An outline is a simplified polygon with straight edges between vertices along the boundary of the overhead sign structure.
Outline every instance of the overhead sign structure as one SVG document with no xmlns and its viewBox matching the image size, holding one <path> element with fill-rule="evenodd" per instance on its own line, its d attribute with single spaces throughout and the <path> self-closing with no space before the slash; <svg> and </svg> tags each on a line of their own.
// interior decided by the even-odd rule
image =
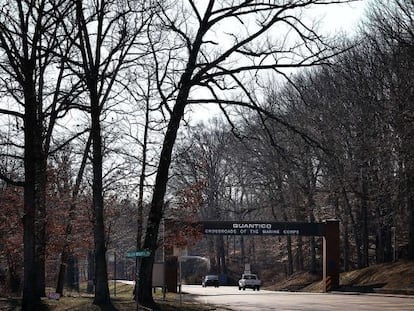
<svg viewBox="0 0 414 311">
<path fill-rule="evenodd" d="M 128 251 L 127 256 L 128 258 L 143 257 L 149 257 L 150 255 L 150 251 L 145 249 L 144 250 L 140 250 L 129 252 Z"/>
<path fill-rule="evenodd" d="M 273 236 L 323 236 L 323 269 L 324 289 L 325 293 L 339 287 L 340 242 L 339 235 L 339 221 L 335 220 L 328 220 L 322 223 L 283 222 L 227 221 L 203 221 L 198 224 L 203 233 L 207 235 L 235 235 L 246 236 L 250 235 Z"/>
<path fill-rule="evenodd" d="M 325 223 L 313 223 L 291 222 L 290 223 L 276 222 L 228 221 L 204 221 L 201 222 L 203 233 L 207 235 L 280 235 L 315 236 L 325 236 Z"/>
</svg>

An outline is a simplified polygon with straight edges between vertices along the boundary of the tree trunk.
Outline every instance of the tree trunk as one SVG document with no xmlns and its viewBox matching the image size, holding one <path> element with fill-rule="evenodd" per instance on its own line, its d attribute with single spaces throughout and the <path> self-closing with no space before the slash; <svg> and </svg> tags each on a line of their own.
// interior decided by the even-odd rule
<svg viewBox="0 0 414 311">
<path fill-rule="evenodd" d="M 217 251 L 219 262 L 219 272 L 223 274 L 227 274 L 227 269 L 225 257 L 225 253 L 224 238 L 223 236 L 218 236 L 216 241 L 217 243 Z"/>
<path fill-rule="evenodd" d="M 35 232 L 34 201 L 31 197 L 30 201 L 28 200 L 29 192 L 34 191 L 27 186 L 25 186 L 25 199 L 24 206 L 25 214 L 23 218 L 24 234 L 23 241 L 24 239 L 24 277 L 23 292 L 22 311 L 36 310 L 31 306 L 40 301 L 40 297 L 36 295 L 35 286 L 36 282 L 35 255 Z"/>
<path fill-rule="evenodd" d="M 74 254 L 71 254 L 68 259 L 67 272 L 65 277 L 67 286 L 70 290 L 79 291 L 79 276 L 78 261 Z"/>
<path fill-rule="evenodd" d="M 56 289 L 56 293 L 58 293 L 61 295 L 63 295 L 64 283 L 66 272 L 66 268 L 68 260 L 68 252 L 64 251 L 61 255 L 61 263 L 59 267 L 58 278 Z"/>
<path fill-rule="evenodd" d="M 215 241 L 214 243 L 215 236 L 209 236 L 207 237 L 208 245 L 208 250 L 210 262 L 210 271 L 208 271 L 209 273 L 217 270 L 217 266 L 215 254 Z"/>
<path fill-rule="evenodd" d="M 176 103 L 172 112 L 171 118 L 165 135 L 156 177 L 154 189 L 148 220 L 145 238 L 143 248 L 151 250 L 150 256 L 142 259 L 139 275 L 138 301 L 144 305 L 149 306 L 154 306 L 154 301 L 152 295 L 152 271 L 154 260 L 155 251 L 157 247 L 157 239 L 159 227 L 163 215 L 164 199 L 168 179 L 169 167 L 171 163 L 171 157 L 181 119 L 184 114 L 185 105 L 189 90 L 183 90 L 183 93 L 180 93 Z"/>
<path fill-rule="evenodd" d="M 408 201 L 408 250 L 407 259 L 410 260 L 414 260 L 414 198 L 412 193 L 413 191 L 414 190 L 410 190 Z M 408 186 L 412 189 L 414 188 L 414 183 Z"/>
<path fill-rule="evenodd" d="M 302 236 L 297 236 L 297 242 L 296 261 L 296 267 L 298 271 L 302 271 L 304 270 L 304 266 L 303 249 L 303 243 Z"/>
<path fill-rule="evenodd" d="M 361 242 L 358 225 L 355 220 L 353 214 L 352 208 L 348 198 L 348 196 L 345 188 L 343 186 L 342 190 L 345 206 L 344 206 L 346 210 L 347 216 L 351 222 L 351 224 L 355 241 L 355 246 L 357 259 L 357 263 L 358 267 L 362 266 Z"/>
<path fill-rule="evenodd" d="M 291 236 L 287 236 L 287 258 L 288 256 L 287 263 L 287 273 L 288 275 L 292 275 L 294 270 L 293 267 L 293 262 L 292 245 Z"/>
<path fill-rule="evenodd" d="M 293 261 L 292 243 L 292 239 L 291 236 L 287 236 L 286 238 L 287 244 L 286 242 L 287 258 L 287 267 L 286 272 L 288 276 L 292 275 L 294 270 Z M 280 198 L 282 205 L 283 220 L 286 222 L 288 221 L 287 208 L 284 197 L 281 194 Z M 282 179 L 278 177 L 279 185 L 279 189 L 282 189 Z M 274 217 L 275 215 L 273 211 Z"/>
<path fill-rule="evenodd" d="M 46 259 L 46 201 L 45 196 L 46 182 L 46 156 L 42 149 L 42 145 L 41 134 L 37 141 L 38 149 L 38 157 L 36 165 L 36 173 L 38 180 L 36 188 L 36 202 L 37 209 L 35 226 L 36 234 L 36 248 L 35 252 L 36 256 L 36 271 L 37 275 L 36 280 L 36 289 L 38 297 L 45 297 L 46 295 L 45 289 L 46 285 L 45 277 L 46 277 L 45 265 Z M 40 133 L 43 130 L 39 130 Z"/>
<path fill-rule="evenodd" d="M 242 236 L 240 236 L 240 249 L 241 259 L 241 263 L 244 265 L 246 263 L 245 258 L 246 257 L 245 244 L 244 237 Z"/>
<path fill-rule="evenodd" d="M 100 306 L 111 305 L 108 281 L 106 258 L 106 243 L 104 221 L 103 183 L 102 178 L 102 143 L 100 123 L 100 108 L 97 94 L 91 94 L 91 107 L 92 129 L 91 129 L 93 153 L 93 196 L 94 228 L 93 226 L 94 236 L 95 264 L 95 291 L 94 304 Z M 96 89 L 95 87 L 91 87 L 91 91 Z"/>
<path fill-rule="evenodd" d="M 44 247 L 44 233 L 41 226 L 36 225 L 38 221 L 44 224 L 44 207 L 38 205 L 45 202 L 39 195 L 46 193 L 40 189 L 45 186 L 43 176 L 46 172 L 40 172 L 43 161 L 41 125 L 38 121 L 37 104 L 31 73 L 26 73 L 25 104 L 24 130 L 25 132 L 25 151 L 24 158 L 25 174 L 24 197 L 24 211 L 23 222 L 24 232 L 23 236 L 24 250 L 24 279 L 22 309 L 23 311 L 36 309 L 36 305 L 44 292 L 41 287 L 44 282 Z M 43 232 L 43 234 L 38 233 Z"/>
<path fill-rule="evenodd" d="M 167 185 L 172 153 L 181 119 L 183 118 L 185 109 L 192 85 L 192 77 L 193 73 L 196 68 L 197 59 L 203 39 L 203 35 L 208 27 L 207 21 L 203 21 L 203 25 L 200 28 L 192 45 L 185 71 L 181 76 L 179 83 L 180 87 L 174 106 L 171 112 L 171 117 L 165 134 L 156 176 L 154 188 L 147 225 L 146 233 L 143 247 L 147 249 L 151 250 L 151 255 L 143 259 L 141 264 L 139 284 L 139 300 L 142 304 L 152 306 L 154 302 L 152 295 L 152 271 L 154 260 L 155 251 L 157 247 L 157 238 L 159 226 L 163 215 L 164 199 Z M 213 8 L 213 1 L 208 6 L 207 11 L 211 12 Z"/>
<path fill-rule="evenodd" d="M 312 274 L 316 272 L 316 246 L 315 237 L 310 237 L 310 241 L 309 245 L 310 249 L 310 259 L 309 270 Z M 313 194 L 311 190 L 309 190 L 307 194 L 308 200 L 308 212 L 307 210 L 308 215 L 308 219 L 311 223 L 315 222 L 315 219 L 313 211 L 314 211 L 315 205 Z"/>
<path fill-rule="evenodd" d="M 349 248 L 350 250 L 349 241 L 349 234 L 347 217 L 345 214 L 345 220 L 343 224 L 343 267 L 344 271 L 349 271 L 349 259 L 350 253 Z"/>
<path fill-rule="evenodd" d="M 88 138 L 87 143 L 85 147 L 81 164 L 79 169 L 74 188 L 72 194 L 71 200 L 71 204 L 69 210 L 69 214 L 65 230 L 65 239 L 64 244 L 61 255 L 61 262 L 58 274 L 58 277 L 56 289 L 56 293 L 63 295 L 64 281 L 65 276 L 66 272 L 66 267 L 68 263 L 69 255 L 69 240 L 72 233 L 72 224 L 75 216 L 74 212 L 76 205 L 76 200 L 78 196 L 80 185 L 82 181 L 84 171 L 86 166 L 87 160 L 91 145 L 92 141 L 92 135 L 90 134 Z"/>
<path fill-rule="evenodd" d="M 414 260 L 414 166 L 413 153 L 411 152 L 412 148 L 412 142 L 407 136 L 406 143 L 410 144 L 405 147 L 405 162 L 406 166 L 405 177 L 405 183 L 406 197 L 408 217 L 408 242 L 407 259 Z"/>
<path fill-rule="evenodd" d="M 14 269 L 10 269 L 10 265 L 7 274 L 7 280 L 6 285 L 10 292 L 11 293 L 15 295 L 20 293 L 20 290 L 21 282 L 19 274 Z"/>
<path fill-rule="evenodd" d="M 5 282 L 6 288 L 5 293 L 11 293 L 15 295 L 15 296 L 20 294 L 21 288 L 21 281 L 20 276 L 18 272 L 16 260 L 13 254 L 10 254 L 8 251 L 6 255 L 7 261 L 7 271 L 6 284 Z"/>
<path fill-rule="evenodd" d="M 95 282 L 95 270 L 94 265 L 95 267 L 94 260 L 94 255 L 92 251 L 90 251 L 88 252 L 87 261 L 87 280 L 88 278 L 87 285 L 87 293 L 91 294 L 94 292 Z"/>
<path fill-rule="evenodd" d="M 368 217 L 368 187 L 366 178 L 364 174 L 362 174 L 362 186 L 361 209 L 361 214 L 362 220 L 361 218 L 362 234 L 361 238 L 362 240 L 362 267 L 358 267 L 360 268 L 367 267 L 369 264 L 369 240 Z"/>
<path fill-rule="evenodd" d="M 310 237 L 310 260 L 309 271 L 312 273 L 316 273 L 317 269 L 316 258 L 316 244 L 315 237 Z"/>
<path fill-rule="evenodd" d="M 145 125 L 144 130 L 144 134 L 142 148 L 142 158 L 141 171 L 139 180 L 138 199 L 137 222 L 136 248 L 138 250 L 142 248 L 143 224 L 143 217 L 144 203 L 143 205 L 144 197 L 144 185 L 146 173 L 147 149 L 148 142 L 149 120 L 149 115 L 150 109 L 149 104 L 149 100 L 147 97 L 146 104 Z M 138 271 L 135 275 L 134 298 L 135 301 L 138 301 L 138 292 L 139 276 Z M 139 269 L 139 261 L 137 257 L 136 262 L 136 269 Z"/>
<path fill-rule="evenodd" d="M 381 263 L 385 262 L 385 237 L 384 232 L 385 234 L 384 226 L 381 219 L 381 213 L 380 208 L 377 204 L 377 206 L 375 209 L 376 212 L 375 217 L 376 235 L 376 239 L 375 243 L 376 243 L 375 249 L 376 257 L 376 263 Z"/>
</svg>

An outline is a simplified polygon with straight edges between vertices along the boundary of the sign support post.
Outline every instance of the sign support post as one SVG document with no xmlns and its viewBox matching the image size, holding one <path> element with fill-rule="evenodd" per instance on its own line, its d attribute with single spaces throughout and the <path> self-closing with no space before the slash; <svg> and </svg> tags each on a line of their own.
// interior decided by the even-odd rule
<svg viewBox="0 0 414 311">
<path fill-rule="evenodd" d="M 338 288 L 339 286 L 339 273 L 340 257 L 339 234 L 339 220 L 329 220 L 325 222 L 325 233 L 323 239 L 323 268 L 324 292 L 328 292 Z"/>
</svg>

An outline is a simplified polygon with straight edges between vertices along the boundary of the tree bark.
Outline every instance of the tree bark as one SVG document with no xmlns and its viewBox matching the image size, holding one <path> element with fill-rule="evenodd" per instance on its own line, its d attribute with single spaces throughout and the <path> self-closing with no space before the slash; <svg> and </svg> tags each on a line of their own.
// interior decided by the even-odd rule
<svg viewBox="0 0 414 311">
<path fill-rule="evenodd" d="M 224 240 L 223 236 L 217 236 L 216 243 L 216 249 L 218 262 L 219 272 L 222 274 L 227 274 L 227 269 L 225 257 L 225 249 Z"/>
<path fill-rule="evenodd" d="M 89 251 L 87 257 L 87 280 L 88 278 L 87 285 L 87 293 L 91 294 L 94 292 L 95 282 L 95 270 L 94 257 L 94 253 L 91 251 Z"/>
<path fill-rule="evenodd" d="M 349 271 L 349 258 L 350 254 L 349 237 L 348 222 L 349 221 L 345 220 L 343 226 L 344 229 L 343 234 L 343 267 L 344 271 Z M 346 219 L 347 219 L 346 215 L 345 218 Z"/>
<path fill-rule="evenodd" d="M 342 186 L 342 191 L 344 202 L 345 211 L 349 220 L 350 220 L 355 241 L 355 246 L 357 259 L 357 263 L 358 267 L 362 266 L 362 259 L 361 244 L 360 233 L 359 235 L 358 225 L 355 220 L 353 214 L 352 207 L 349 201 L 348 195 L 345 188 L 343 187 Z"/>
<path fill-rule="evenodd" d="M 137 250 L 142 248 L 143 224 L 144 198 L 144 185 L 146 173 L 147 159 L 148 136 L 149 126 L 149 114 L 150 110 L 149 103 L 149 98 L 146 98 L 145 124 L 144 130 L 144 134 L 142 146 L 142 162 L 141 171 L 139 179 L 138 200 L 137 221 L 137 225 L 136 248 Z M 134 300 L 138 301 L 138 293 L 139 275 L 137 271 L 135 275 Z M 139 269 L 139 261 L 137 257 L 136 262 L 136 269 Z"/>
<path fill-rule="evenodd" d="M 366 176 L 366 172 L 361 172 L 361 189 L 362 195 L 360 200 L 361 202 L 361 218 L 362 216 L 361 223 L 362 229 L 361 233 L 362 245 L 362 266 L 358 268 L 368 267 L 369 263 L 369 238 L 368 221 L 369 223 L 368 216 L 368 184 Z M 365 169 L 367 166 L 365 163 L 364 165 Z"/>
<path fill-rule="evenodd" d="M 316 244 L 315 237 L 310 237 L 310 241 L 309 245 L 310 249 L 310 259 L 309 270 L 311 273 L 315 273 L 317 269 L 316 268 Z M 315 206 L 315 202 L 313 196 L 312 190 L 309 189 L 308 194 L 307 192 L 308 205 L 308 209 L 307 214 L 308 212 L 308 219 L 311 223 L 315 222 L 314 210 Z"/>
<path fill-rule="evenodd" d="M 24 201 L 24 215 L 23 219 L 24 233 L 24 278 L 23 293 L 22 310 L 35 310 L 36 306 L 44 292 L 44 232 L 44 216 L 44 207 L 39 206 L 46 200 L 38 196 L 46 193 L 40 189 L 45 186 L 46 174 L 45 169 L 42 173 L 43 164 L 42 139 L 42 125 L 38 119 L 38 115 L 36 97 L 34 87 L 33 74 L 34 66 L 28 62 L 25 74 L 25 84 L 24 88 L 25 96 L 25 113 L 24 120 L 25 142 L 24 164 L 25 168 Z M 40 226 L 35 223 L 42 222 Z"/>
<path fill-rule="evenodd" d="M 304 270 L 304 266 L 303 247 L 303 241 L 302 236 L 298 236 L 296 237 L 297 241 L 296 260 L 296 267 L 297 271 L 302 271 Z"/>
<path fill-rule="evenodd" d="M 104 221 L 103 183 L 102 178 L 102 141 L 100 123 L 100 119 L 101 111 L 97 94 L 91 94 L 91 110 L 92 126 L 91 130 L 93 154 L 93 192 L 94 232 L 95 266 L 95 291 L 94 304 L 100 306 L 111 305 L 109 290 L 106 257 L 106 243 Z M 90 91 L 97 90 L 94 86 Z"/>
<path fill-rule="evenodd" d="M 288 256 L 287 263 L 287 273 L 288 275 L 292 275 L 294 270 L 293 267 L 293 262 L 292 245 L 291 236 L 287 236 L 287 246 L 286 244 L 287 252 L 287 258 Z"/>
<path fill-rule="evenodd" d="M 40 134 L 38 138 L 38 142 L 36 144 L 38 147 L 38 157 L 36 165 L 36 173 L 38 181 L 36 187 L 36 197 L 37 215 L 35 223 L 36 241 L 36 247 L 35 251 L 36 257 L 36 271 L 37 275 L 36 280 L 36 289 L 38 297 L 45 297 L 46 279 L 45 281 L 46 273 L 45 267 L 46 261 L 46 203 L 45 192 L 47 181 L 46 170 L 46 158 L 47 156 L 44 152 L 42 146 L 42 135 Z M 39 133 L 43 132 L 40 128 Z M 37 126 L 41 128 L 41 124 Z"/>
<path fill-rule="evenodd" d="M 407 258 L 410 260 L 414 260 L 414 172 L 409 171 L 411 172 L 408 173 L 407 180 L 407 198 L 408 220 L 408 251 Z"/>
<path fill-rule="evenodd" d="M 152 269 L 154 261 L 155 251 L 157 247 L 157 239 L 159 226 L 162 218 L 165 192 L 168 180 L 168 174 L 171 161 L 172 152 L 181 119 L 184 113 L 185 105 L 189 90 L 187 90 L 185 94 L 181 94 L 182 99 L 178 98 L 175 106 L 174 107 L 164 140 L 163 146 L 160 157 L 160 161 L 158 167 L 151 206 L 149 214 L 147 228 L 143 248 L 151 250 L 150 256 L 142 259 L 139 275 L 138 301 L 144 305 L 153 306 L 154 302 L 152 295 Z"/>
</svg>

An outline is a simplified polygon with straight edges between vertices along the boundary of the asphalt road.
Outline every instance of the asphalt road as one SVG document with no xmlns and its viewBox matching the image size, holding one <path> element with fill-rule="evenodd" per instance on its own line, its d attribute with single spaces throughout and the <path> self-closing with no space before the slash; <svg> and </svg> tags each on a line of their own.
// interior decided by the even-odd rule
<svg viewBox="0 0 414 311">
<path fill-rule="evenodd" d="M 310 293 L 284 292 L 264 291 L 266 290 L 255 291 L 248 289 L 239 291 L 237 287 L 232 287 L 222 286 L 218 288 L 210 287 L 204 288 L 200 285 L 183 285 L 183 291 L 191 295 L 182 295 L 187 299 L 193 299 L 202 303 L 212 304 L 225 307 L 232 310 L 243 311 L 266 311 L 270 310 L 285 311 L 386 311 L 390 310 L 397 311 L 414 311 L 414 296 L 398 296 L 371 294 L 337 293 Z"/>
</svg>

